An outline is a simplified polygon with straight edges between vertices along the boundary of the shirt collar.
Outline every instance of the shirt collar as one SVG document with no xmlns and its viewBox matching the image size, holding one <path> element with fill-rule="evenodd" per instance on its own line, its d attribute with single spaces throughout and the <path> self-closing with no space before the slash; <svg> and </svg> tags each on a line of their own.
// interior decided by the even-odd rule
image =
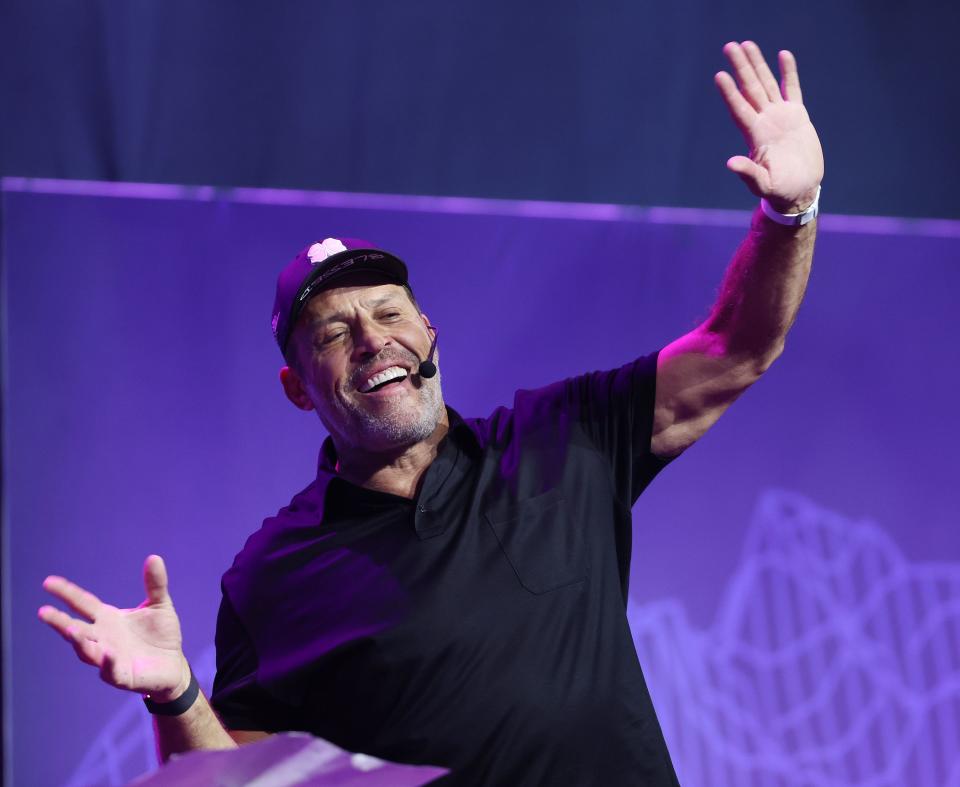
<svg viewBox="0 0 960 787">
<path fill-rule="evenodd" d="M 460 449 L 474 455 L 479 451 L 480 445 L 476 435 L 465 420 L 452 408 L 447 405 L 446 409 L 450 426 L 446 439 L 442 442 L 437 455 L 454 446 L 447 445 L 453 440 Z M 321 480 L 339 476 L 336 469 L 338 457 L 332 438 L 328 435 L 323 442 L 319 454 L 317 476 Z"/>
</svg>

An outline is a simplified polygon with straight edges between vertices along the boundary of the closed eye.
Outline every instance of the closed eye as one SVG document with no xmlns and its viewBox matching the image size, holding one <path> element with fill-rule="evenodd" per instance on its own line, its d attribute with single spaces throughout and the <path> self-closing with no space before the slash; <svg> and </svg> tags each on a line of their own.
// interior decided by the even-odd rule
<svg viewBox="0 0 960 787">
<path fill-rule="evenodd" d="M 329 333 L 322 337 L 320 341 L 320 346 L 326 346 L 336 342 L 345 337 L 348 331 L 344 330 L 337 330 Z"/>
</svg>

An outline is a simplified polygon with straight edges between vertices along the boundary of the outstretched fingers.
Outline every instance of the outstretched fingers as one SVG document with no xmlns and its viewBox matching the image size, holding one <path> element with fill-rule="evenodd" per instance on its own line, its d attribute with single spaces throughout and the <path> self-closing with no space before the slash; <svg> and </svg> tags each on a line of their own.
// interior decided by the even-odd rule
<svg viewBox="0 0 960 787">
<path fill-rule="evenodd" d="M 793 54 L 787 50 L 781 50 L 778 55 L 779 67 L 781 75 L 781 87 L 784 98 L 789 101 L 802 103 L 802 94 L 800 85 L 796 60 Z"/>
<path fill-rule="evenodd" d="M 754 194 L 759 197 L 763 196 L 763 191 L 766 184 L 764 182 L 764 170 L 748 157 L 740 155 L 731 157 L 728 161 L 726 165 L 729 170 L 739 176 L 741 179 Z"/>
<path fill-rule="evenodd" d="M 756 109 L 744 98 L 731 75 L 724 71 L 716 73 L 714 80 L 720 92 L 734 121 L 742 132 L 746 133 L 754 121 L 757 115 Z"/>
<path fill-rule="evenodd" d="M 782 101 L 780 90 L 777 81 L 769 67 L 758 45 L 752 41 L 746 41 L 740 46 L 746 57 L 766 95 L 767 100 L 776 103 Z"/>
<path fill-rule="evenodd" d="M 104 606 L 102 601 L 95 595 L 62 577 L 49 575 L 43 583 L 44 589 L 65 603 L 75 612 L 91 621 L 95 621 Z"/>
<path fill-rule="evenodd" d="M 72 644 L 89 629 L 90 624 L 72 617 L 66 613 L 49 605 L 44 605 L 38 611 L 38 618 L 56 631 L 66 640 Z"/>
<path fill-rule="evenodd" d="M 730 42 L 723 47 L 723 51 L 733 68 L 741 93 L 754 109 L 759 110 L 770 101 L 769 97 L 754 66 L 748 57 L 744 47 L 736 42 Z"/>
<path fill-rule="evenodd" d="M 157 555 L 150 555 L 145 559 L 143 570 L 143 579 L 147 597 L 147 603 L 151 605 L 169 602 L 168 579 L 167 573 L 163 559 Z"/>
<path fill-rule="evenodd" d="M 100 666 L 100 647 L 97 641 L 91 624 L 72 617 L 64 612 L 46 604 L 38 610 L 38 617 L 58 633 L 66 641 L 73 646 L 79 658 L 89 664 L 96 666 Z"/>
</svg>

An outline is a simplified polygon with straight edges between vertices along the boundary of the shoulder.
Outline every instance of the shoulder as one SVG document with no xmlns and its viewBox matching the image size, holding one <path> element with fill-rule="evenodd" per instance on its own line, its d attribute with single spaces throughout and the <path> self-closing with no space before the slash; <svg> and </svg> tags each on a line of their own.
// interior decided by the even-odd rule
<svg viewBox="0 0 960 787">
<path fill-rule="evenodd" d="M 276 515 L 266 518 L 259 529 L 248 537 L 242 549 L 237 553 L 231 566 L 223 576 L 223 587 L 235 589 L 240 580 L 249 580 L 252 574 L 258 573 L 280 553 L 311 534 L 315 534 L 323 519 L 324 501 L 330 478 L 322 475 L 293 497 L 289 504 L 278 511 Z"/>
<path fill-rule="evenodd" d="M 460 419 L 464 426 L 468 427 L 482 448 L 504 446 L 537 434 L 550 435 L 555 440 L 569 437 L 571 430 L 582 426 L 591 432 L 597 424 L 612 420 L 619 421 L 636 411 L 645 422 L 652 415 L 657 375 L 658 352 L 652 352 L 613 369 L 593 371 L 563 379 L 537 388 L 517 389 L 510 407 L 500 406 L 487 417 Z"/>
<path fill-rule="evenodd" d="M 619 408 L 648 405 L 652 409 L 657 373 L 658 352 L 634 359 L 616 368 L 586 372 L 537 389 L 518 391 L 515 397 L 515 409 L 518 416 L 535 423 L 553 423 L 557 421 L 577 421 L 606 416 L 608 412 Z"/>
</svg>

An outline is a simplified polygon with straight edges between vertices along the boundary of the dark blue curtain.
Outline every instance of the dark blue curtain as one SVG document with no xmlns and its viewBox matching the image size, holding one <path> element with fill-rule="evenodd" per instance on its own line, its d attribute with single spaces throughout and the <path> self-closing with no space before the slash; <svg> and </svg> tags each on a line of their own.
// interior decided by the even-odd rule
<svg viewBox="0 0 960 787">
<path fill-rule="evenodd" d="M 414 2 L 266 2 L 107 0 L 66 1 L 5 0 L 0 21 L 2 69 L 2 172 L 9 175 L 398 193 L 461 195 L 637 204 L 745 207 L 753 201 L 723 162 L 743 147 L 712 84 L 712 73 L 725 67 L 720 48 L 729 39 L 754 38 L 772 59 L 777 48 L 792 48 L 798 57 L 806 99 L 827 152 L 824 211 L 909 216 L 960 217 L 954 184 L 960 179 L 958 88 L 952 58 L 958 15 L 955 5 L 931 2 L 760 3 L 743 0 L 651 2 L 564 0 L 537 2 L 419 0 Z"/>
</svg>

